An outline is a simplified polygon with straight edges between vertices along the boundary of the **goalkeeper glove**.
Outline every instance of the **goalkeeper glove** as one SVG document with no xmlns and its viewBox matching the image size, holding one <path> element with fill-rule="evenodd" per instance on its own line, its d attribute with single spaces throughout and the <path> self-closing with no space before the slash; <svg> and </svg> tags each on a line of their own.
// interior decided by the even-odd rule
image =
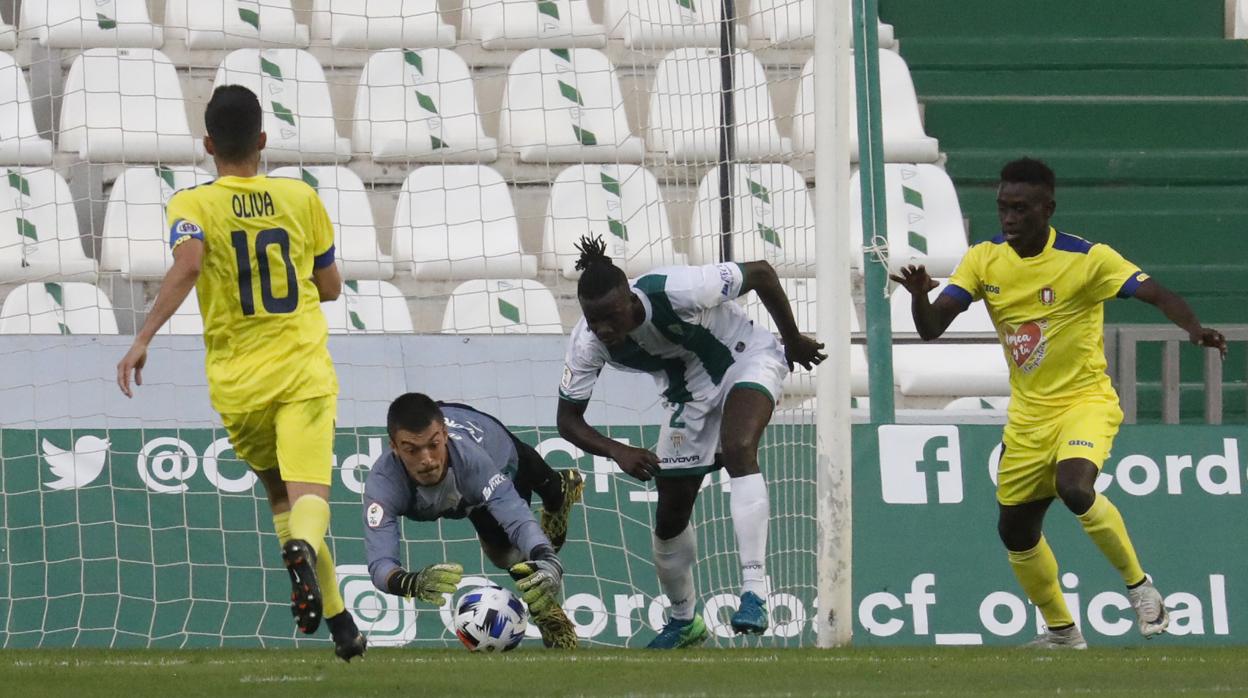
<svg viewBox="0 0 1248 698">
<path fill-rule="evenodd" d="M 410 572 L 400 569 L 389 578 L 388 585 L 390 593 L 400 596 L 413 597 L 431 604 L 441 606 L 444 602 L 444 594 L 454 593 L 463 575 L 462 565 L 455 563 L 438 563 L 426 567 L 418 572 Z"/>
<path fill-rule="evenodd" d="M 563 572 L 558 560 L 554 558 L 524 561 L 513 566 L 508 570 L 531 613 L 537 618 L 559 607 Z"/>
</svg>

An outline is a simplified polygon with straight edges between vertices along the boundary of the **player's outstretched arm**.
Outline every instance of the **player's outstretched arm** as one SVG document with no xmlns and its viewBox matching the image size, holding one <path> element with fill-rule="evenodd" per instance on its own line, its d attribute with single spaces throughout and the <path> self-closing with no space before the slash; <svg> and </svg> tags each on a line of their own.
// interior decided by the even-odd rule
<svg viewBox="0 0 1248 698">
<path fill-rule="evenodd" d="M 940 285 L 931 278 L 923 265 L 909 265 L 900 269 L 898 274 L 890 274 L 890 279 L 906 288 L 912 297 L 912 314 L 918 333 L 923 340 L 930 341 L 939 338 L 963 309 L 951 298 L 941 294 L 934 302 L 929 300 L 928 293 Z"/>
<path fill-rule="evenodd" d="M 789 300 L 772 265 L 765 261 L 744 262 L 741 266 L 744 277 L 741 291 L 742 295 L 750 291 L 754 291 L 775 322 L 785 348 L 786 359 L 790 370 L 798 363 L 808 370 L 828 357 L 822 351 L 824 345 L 800 332 L 793 315 Z"/>
<path fill-rule="evenodd" d="M 1219 332 L 1211 328 L 1204 328 L 1192 309 L 1183 298 L 1150 277 L 1143 281 L 1134 293 L 1135 297 L 1151 304 L 1160 309 L 1171 322 L 1188 332 L 1190 341 L 1196 345 L 1218 349 L 1222 358 L 1226 358 L 1227 346 L 1225 337 Z"/>
<path fill-rule="evenodd" d="M 560 435 L 574 445 L 589 453 L 610 458 L 616 462 L 624 472 L 637 479 L 647 481 L 659 473 L 658 457 L 652 452 L 642 448 L 635 448 L 608 438 L 600 433 L 587 423 L 584 418 L 587 404 L 560 399 L 557 412 L 557 426 Z"/>
<path fill-rule="evenodd" d="M 142 385 L 141 373 L 146 361 L 148 345 L 157 332 L 174 314 L 195 286 L 201 269 L 204 247 L 202 240 L 192 238 L 186 238 L 173 249 L 174 261 L 162 282 L 155 302 L 132 345 L 117 367 L 117 382 L 121 390 L 128 398 L 132 397 L 131 376 L 133 371 L 135 385 Z"/>
<path fill-rule="evenodd" d="M 387 590 L 394 595 L 414 598 L 439 606 L 443 604 L 445 594 L 454 593 L 463 575 L 463 567 L 457 563 L 438 563 L 427 566 L 418 572 L 409 572 L 400 568 L 393 571 L 387 579 Z"/>
</svg>

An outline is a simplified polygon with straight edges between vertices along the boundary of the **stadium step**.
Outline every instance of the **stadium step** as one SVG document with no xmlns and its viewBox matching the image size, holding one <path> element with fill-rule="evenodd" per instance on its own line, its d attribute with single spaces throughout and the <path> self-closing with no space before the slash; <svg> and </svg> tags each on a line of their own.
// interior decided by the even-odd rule
<svg viewBox="0 0 1248 698">
<path fill-rule="evenodd" d="M 1131 0 L 1047 0 L 1043 2 L 1028 0 L 880 0 L 879 6 L 882 19 L 895 25 L 903 45 L 915 37 L 949 37 L 1020 36 L 1049 38 L 1072 37 L 1106 38 L 1117 37 L 1171 37 L 1222 38 L 1225 19 L 1225 0 Z"/>
</svg>

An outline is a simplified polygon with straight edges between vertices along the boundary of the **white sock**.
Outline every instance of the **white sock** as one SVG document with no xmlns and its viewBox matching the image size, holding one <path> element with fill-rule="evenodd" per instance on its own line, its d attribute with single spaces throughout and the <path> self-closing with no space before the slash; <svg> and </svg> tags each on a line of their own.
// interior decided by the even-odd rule
<svg viewBox="0 0 1248 698">
<path fill-rule="evenodd" d="M 694 527 L 691 522 L 681 533 L 671 539 L 663 540 L 653 535 L 653 552 L 655 567 L 661 590 L 665 593 L 671 602 L 670 614 L 673 619 L 688 620 L 693 618 L 696 609 L 697 599 L 693 571 L 693 566 L 697 556 L 697 541 Z"/>
<path fill-rule="evenodd" d="M 734 478 L 731 482 L 730 510 L 736 536 L 742 571 L 742 593 L 753 592 L 766 601 L 767 595 L 765 580 L 765 562 L 770 508 L 766 483 L 761 473 Z"/>
</svg>

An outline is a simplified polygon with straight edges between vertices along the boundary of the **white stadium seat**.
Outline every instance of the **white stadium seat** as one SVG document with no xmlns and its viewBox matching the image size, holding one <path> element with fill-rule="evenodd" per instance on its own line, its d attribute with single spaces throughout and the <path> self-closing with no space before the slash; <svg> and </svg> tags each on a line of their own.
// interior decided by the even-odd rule
<svg viewBox="0 0 1248 698">
<path fill-rule="evenodd" d="M 605 55 L 595 49 L 532 49 L 521 54 L 510 66 L 501 108 L 500 141 L 504 147 L 518 150 L 523 162 L 640 162 L 644 154 L 644 143 L 632 133 L 627 121 L 622 91 L 613 67 Z"/>
<path fill-rule="evenodd" d="M 0 19 L 0 51 L 11 51 L 17 48 L 18 41 L 18 30 L 12 25 L 7 23 Z"/>
<path fill-rule="evenodd" d="M 27 82 L 22 70 L 10 54 L 0 52 L 0 123 L 9 124 L 8 128 L 0 129 L 0 165 L 46 165 L 52 162 L 52 144 L 50 140 L 40 137 L 34 118 Z"/>
<path fill-rule="evenodd" d="M 389 279 L 395 274 L 392 258 L 379 251 L 376 228 L 366 189 L 356 172 L 341 166 L 310 166 L 306 167 L 288 166 L 271 171 L 269 176 L 301 179 L 317 190 L 335 229 L 336 260 L 344 279 Z"/>
<path fill-rule="evenodd" d="M 374 160 L 429 160 L 439 162 L 491 162 L 497 159 L 497 142 L 484 134 L 477 108 L 473 79 L 464 60 L 452 51 L 445 49 L 427 49 L 420 51 L 393 49 L 379 52 L 370 57 L 362 72 L 355 102 L 352 143 L 353 151 L 371 155 Z"/>
<path fill-rule="evenodd" d="M 401 291 L 390 283 L 375 280 L 345 281 L 341 296 L 336 301 L 320 303 L 326 317 L 331 334 L 413 333 L 413 326 L 406 300 Z"/>
<path fill-rule="evenodd" d="M 62 281 L 95 281 L 96 263 L 85 255 L 79 233 L 78 220 L 69 186 L 60 174 L 50 168 L 5 169 L 0 175 L 0 283 L 47 280 Z"/>
<path fill-rule="evenodd" d="M 167 0 L 165 8 L 166 37 L 183 39 L 189 49 L 222 49 L 264 46 L 293 47 L 306 47 L 310 43 L 308 26 L 296 23 L 291 0 Z"/>
<path fill-rule="evenodd" d="M 171 318 L 157 333 L 163 335 L 203 335 L 203 321 L 198 302 L 196 290 L 193 286 L 190 292 Z"/>
<path fill-rule="evenodd" d="M 84 159 L 97 162 L 193 162 L 203 156 L 202 144 L 191 135 L 184 104 L 181 86 L 174 66 L 164 54 L 154 49 L 119 49 L 98 48 L 87 50 L 76 58 L 66 77 L 60 115 L 59 151 L 77 154 Z"/>
<path fill-rule="evenodd" d="M 578 279 L 581 273 L 573 268 L 580 253 L 574 247 L 583 235 L 599 235 L 606 241 L 608 253 L 630 278 L 639 276 L 659 266 L 686 264 L 685 255 L 674 252 L 668 214 L 658 182 L 652 173 L 639 165 L 573 165 L 562 171 L 552 183 L 546 212 L 541 263 L 543 269 L 556 270 L 569 279 Z"/>
<path fill-rule="evenodd" d="M 1235 19 L 1233 38 L 1238 39 L 1244 39 L 1248 38 L 1248 0 L 1236 0 Z"/>
<path fill-rule="evenodd" d="M 968 248 L 963 217 L 953 183 L 945 171 L 932 164 L 888 164 L 884 166 L 887 213 L 888 260 L 890 270 L 894 271 L 908 264 L 924 264 L 932 276 L 949 276 Z M 860 176 L 856 171 L 851 177 L 850 188 L 851 253 L 854 268 L 862 268 L 862 230 Z"/>
<path fill-rule="evenodd" d="M 315 57 L 303 49 L 239 49 L 228 54 L 216 73 L 213 87 L 229 84 L 244 85 L 259 97 L 264 113 L 263 127 L 267 135 L 267 144 L 262 154 L 269 162 L 336 162 L 350 158 L 350 141 L 338 136 L 329 89 L 322 67 Z"/>
<path fill-rule="evenodd" d="M 936 162 L 939 157 L 939 142 L 925 133 L 920 116 L 917 97 L 909 70 L 901 56 L 893 51 L 881 50 L 879 64 L 883 151 L 885 162 L 926 163 Z M 813 154 L 815 143 L 815 128 L 814 59 L 810 58 L 804 66 L 793 112 L 793 146 L 798 154 Z M 849 123 L 851 158 L 858 161 L 857 114 L 851 107 Z M 854 81 L 850 80 L 850 104 L 856 104 Z"/>
<path fill-rule="evenodd" d="M 399 269 L 408 268 L 416 279 L 532 278 L 536 275 L 537 259 L 521 251 L 518 226 L 508 187 L 498 172 L 486 166 L 468 165 L 423 166 L 413 171 L 404 181 L 394 213 L 392 252 Z"/>
<path fill-rule="evenodd" d="M 904 396 L 1009 396 L 1009 372 L 1003 351 L 997 341 L 989 339 L 973 344 L 932 343 L 920 344 L 894 344 L 893 354 L 895 383 Z M 949 337 L 969 333 L 997 333 L 982 301 L 976 302 L 954 320 L 943 336 Z M 904 288 L 898 287 L 893 292 L 891 299 L 891 322 L 894 335 L 903 334 L 915 335 L 916 331 L 911 312 L 911 297 Z M 948 283 L 941 279 L 940 287 L 930 292 L 929 297 L 934 300 Z"/>
<path fill-rule="evenodd" d="M 113 48 L 159 48 L 163 43 L 162 28 L 153 24 L 149 15 L 146 0 L 26 0 L 22 1 L 19 25 L 22 35 L 36 37 L 41 45 L 53 48 L 80 49 L 100 47 Z"/>
<path fill-rule="evenodd" d="M 780 164 L 738 164 L 732 166 L 733 253 L 736 260 L 766 260 L 773 265 L 781 276 L 808 277 L 815 273 L 814 218 L 813 206 L 803 176 L 791 166 Z M 694 264 L 709 264 L 718 260 L 721 243 L 721 222 L 719 173 L 713 168 L 703 178 L 698 188 L 691 226 L 690 257 Z"/>
<path fill-rule="evenodd" d="M 436 0 L 315 0 L 311 30 L 313 39 L 330 42 L 334 47 L 364 49 L 443 47 L 453 46 L 455 42 L 455 29 L 441 18 Z"/>
<path fill-rule="evenodd" d="M 817 332 L 816 280 L 812 278 L 782 278 L 781 283 L 790 302 L 799 331 L 813 337 Z M 852 344 L 850 350 L 851 392 L 855 395 L 866 395 L 868 391 L 868 364 L 864 345 Z M 815 377 L 813 372 L 796 365 L 784 383 L 785 394 L 796 396 L 815 394 Z M 748 315 L 756 324 L 764 327 L 776 335 L 778 331 L 769 313 L 755 294 L 751 293 L 744 297 L 742 301 Z M 851 333 L 860 332 L 860 327 L 854 306 L 851 300 L 844 308 L 848 315 Z"/>
<path fill-rule="evenodd" d="M 168 166 L 127 168 L 114 183 L 105 213 L 100 260 L 101 269 L 108 271 L 117 271 L 128 278 L 154 280 L 162 279 L 172 262 L 166 215 L 166 205 L 176 191 L 210 181 L 212 177 L 206 172 L 194 166 L 169 167 Z"/>
<path fill-rule="evenodd" d="M 718 161 L 721 114 L 721 72 L 717 51 L 697 48 L 682 48 L 668 53 L 656 67 L 654 83 L 650 96 L 646 139 L 649 149 L 671 160 Z M 792 155 L 789 139 L 781 137 L 778 132 L 763 66 L 751 52 L 738 51 L 733 59 L 736 84 L 734 88 L 736 156 L 741 159 L 779 160 Z"/>
<path fill-rule="evenodd" d="M 956 398 L 945 405 L 943 409 L 947 411 L 996 411 L 1003 412 L 1007 410 L 1010 400 L 1009 396 L 987 397 L 981 397 L 969 396 Z"/>
<path fill-rule="evenodd" d="M 751 0 L 751 9 L 749 13 L 749 25 L 752 38 L 791 48 L 813 47 L 815 43 L 815 16 L 814 11 L 816 0 Z M 878 40 L 880 48 L 892 48 L 895 44 L 894 26 L 880 22 L 878 26 Z"/>
<path fill-rule="evenodd" d="M 444 314 L 441 332 L 457 334 L 563 334 L 555 297 L 547 288 L 536 281 L 517 279 L 505 280 L 472 280 L 459 285 L 452 293 Z"/>
<path fill-rule="evenodd" d="M 626 47 L 637 49 L 664 49 L 684 47 L 720 47 L 720 28 L 723 18 L 720 0 L 606 0 L 604 12 L 607 29 L 611 38 L 622 39 Z M 748 44 L 748 34 L 745 25 L 734 24 L 736 45 L 743 46 Z"/>
<path fill-rule="evenodd" d="M 116 335 L 119 331 L 111 302 L 102 290 L 89 283 L 74 283 L 36 282 L 21 285 L 9 292 L 0 311 L 0 334 L 93 334 Z"/>
<path fill-rule="evenodd" d="M 484 49 L 508 49 L 593 47 L 597 48 L 606 46 L 605 27 L 592 21 L 587 1 L 580 0 L 465 0 L 463 7 L 463 38 L 480 42 Z"/>
</svg>

